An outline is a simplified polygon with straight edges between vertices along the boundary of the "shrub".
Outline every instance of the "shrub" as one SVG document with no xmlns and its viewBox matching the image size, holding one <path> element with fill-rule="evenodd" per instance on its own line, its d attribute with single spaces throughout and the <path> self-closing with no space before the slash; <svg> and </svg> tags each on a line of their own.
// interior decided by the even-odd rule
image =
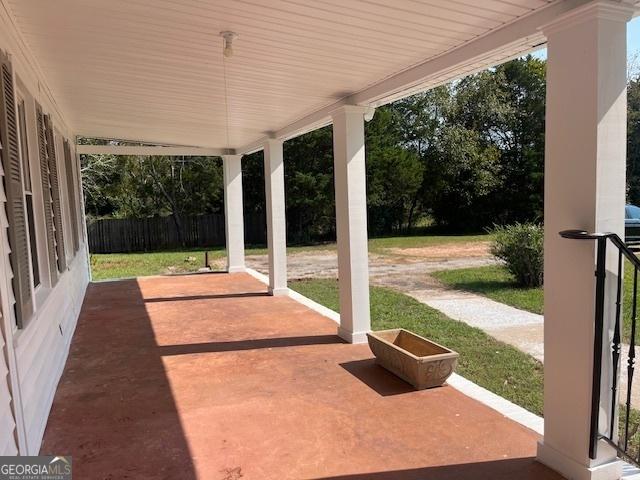
<svg viewBox="0 0 640 480">
<path fill-rule="evenodd" d="M 527 287 L 536 287 L 542 285 L 543 279 L 543 229 L 542 225 L 531 223 L 517 223 L 512 225 L 502 226 L 494 226 L 492 231 L 494 238 L 491 248 L 491 254 L 504 261 L 507 269 L 513 275 L 520 286 Z"/>
</svg>

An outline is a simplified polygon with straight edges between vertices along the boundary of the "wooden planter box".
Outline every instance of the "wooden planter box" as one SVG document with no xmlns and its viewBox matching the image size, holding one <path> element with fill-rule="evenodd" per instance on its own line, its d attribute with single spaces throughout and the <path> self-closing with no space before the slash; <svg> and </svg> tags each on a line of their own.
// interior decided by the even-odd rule
<svg viewBox="0 0 640 480">
<path fill-rule="evenodd" d="M 383 367 L 409 383 L 419 390 L 430 388 L 442 385 L 454 371 L 459 357 L 458 353 L 404 329 L 393 329 L 368 333 L 368 343 L 376 358 L 376 362 Z"/>
</svg>

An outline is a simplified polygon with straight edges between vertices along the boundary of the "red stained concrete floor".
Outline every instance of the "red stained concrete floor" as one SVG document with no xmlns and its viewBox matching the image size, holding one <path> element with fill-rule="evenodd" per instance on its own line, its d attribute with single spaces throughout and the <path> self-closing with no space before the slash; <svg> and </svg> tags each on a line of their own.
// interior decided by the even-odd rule
<svg viewBox="0 0 640 480">
<path fill-rule="evenodd" d="M 212 274 L 151 278 L 94 284 L 89 287 L 67 364 L 55 397 L 41 453 L 73 455 L 74 479 L 332 479 L 336 480 L 445 479 L 557 479 L 561 478 L 533 460 L 538 435 L 449 387 L 418 392 L 374 364 L 368 345 L 347 345 L 335 336 L 336 324 L 288 298 L 265 296 L 265 286 L 246 274 Z"/>
</svg>

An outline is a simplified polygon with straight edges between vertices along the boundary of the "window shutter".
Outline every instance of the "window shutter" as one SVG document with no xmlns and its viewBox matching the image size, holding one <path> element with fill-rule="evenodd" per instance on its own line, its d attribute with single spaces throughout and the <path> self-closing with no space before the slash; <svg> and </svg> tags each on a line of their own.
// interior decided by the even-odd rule
<svg viewBox="0 0 640 480">
<path fill-rule="evenodd" d="M 66 267 L 66 258 L 64 245 L 63 226 L 60 197 L 56 152 L 55 148 L 53 126 L 49 115 L 45 115 L 44 120 L 50 183 L 51 187 L 51 195 L 53 210 L 54 229 L 56 244 L 57 262 L 58 272 L 62 273 Z"/>
<path fill-rule="evenodd" d="M 86 244 L 88 249 L 88 244 L 85 235 L 84 198 L 84 194 L 82 176 L 82 169 L 79 155 L 76 155 L 71 157 L 73 158 L 77 181 L 76 186 L 78 189 L 78 235 L 81 246 L 82 245 Z"/>
<path fill-rule="evenodd" d="M 22 165 L 19 155 L 18 127 L 14 88 L 11 64 L 5 54 L 0 54 L 1 71 L 0 116 L 0 141 L 2 145 L 1 153 L 4 176 L 3 181 L 6 199 L 6 211 L 9 223 L 9 244 L 11 251 L 9 255 L 13 275 L 12 284 L 16 301 L 16 320 L 18 327 L 22 328 L 33 312 L 33 307 L 31 291 L 31 274 L 29 262 L 29 246 L 27 232 L 27 222 L 22 181 Z"/>
<path fill-rule="evenodd" d="M 44 121 L 44 117 L 41 106 L 36 103 L 37 121 L 37 126 L 39 146 L 39 154 L 41 177 L 45 219 L 46 235 L 48 250 L 49 268 L 51 275 L 51 286 L 55 285 L 58 277 L 57 272 L 57 266 L 56 241 L 54 231 L 53 210 L 51 188 L 49 172 L 48 153 Z"/>
<path fill-rule="evenodd" d="M 73 247 L 73 253 L 77 252 L 79 248 L 78 219 L 77 210 L 78 203 L 75 186 L 73 166 L 70 147 L 68 140 L 64 140 L 64 145 L 65 165 L 67 185 L 67 189 L 69 208 L 71 219 L 71 228 Z"/>
</svg>

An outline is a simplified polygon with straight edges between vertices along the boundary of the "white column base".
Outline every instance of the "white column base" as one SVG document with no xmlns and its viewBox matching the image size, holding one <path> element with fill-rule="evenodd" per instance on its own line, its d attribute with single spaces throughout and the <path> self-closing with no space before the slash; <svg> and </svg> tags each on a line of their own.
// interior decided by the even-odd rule
<svg viewBox="0 0 640 480">
<path fill-rule="evenodd" d="M 367 332 L 351 332 L 342 328 L 343 327 L 338 327 L 337 333 L 339 337 L 351 344 L 359 344 L 368 342 L 367 337 Z"/>
<path fill-rule="evenodd" d="M 619 480 L 622 476 L 622 469 L 623 463 L 620 459 L 614 458 L 609 461 L 599 465 L 590 467 L 575 461 L 574 459 L 568 457 L 557 450 L 547 445 L 542 440 L 538 442 L 537 455 L 537 461 L 560 473 L 565 477 L 572 480 Z M 599 448 L 610 448 L 600 443 Z"/>
<path fill-rule="evenodd" d="M 285 287 L 283 288 L 273 288 L 269 287 L 268 290 L 269 295 L 276 297 L 279 296 L 288 296 L 289 294 L 289 289 Z"/>
<path fill-rule="evenodd" d="M 227 272 L 230 273 L 245 273 L 246 271 L 246 267 L 242 266 L 230 266 L 227 268 Z"/>
</svg>

